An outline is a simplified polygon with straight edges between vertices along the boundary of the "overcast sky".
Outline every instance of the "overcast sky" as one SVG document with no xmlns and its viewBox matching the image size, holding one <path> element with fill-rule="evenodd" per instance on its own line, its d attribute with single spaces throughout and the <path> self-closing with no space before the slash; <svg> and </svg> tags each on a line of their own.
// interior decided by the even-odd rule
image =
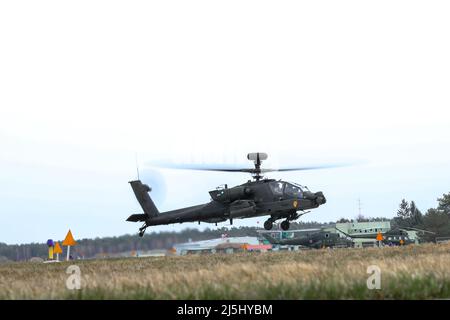
<svg viewBox="0 0 450 320">
<path fill-rule="evenodd" d="M 0 243 L 45 242 L 48 238 L 62 239 L 70 227 L 76 239 L 137 233 L 138 225 L 124 221 L 128 216 L 141 210 L 127 182 L 136 178 L 136 153 L 143 180 L 153 186 L 156 205 L 163 211 L 209 201 L 208 191 L 223 183 L 240 184 L 250 178 L 245 174 L 237 174 L 150 169 L 147 163 L 158 160 L 198 163 L 219 163 L 250 166 L 245 157 L 248 152 L 260 151 L 269 153 L 268 166 L 306 165 L 344 161 L 360 162 L 352 167 L 268 175 L 307 185 L 313 191 L 323 191 L 329 201 L 300 220 L 332 221 L 341 217 L 352 218 L 358 216 L 358 198 L 362 199 L 362 215 L 393 217 L 401 199 L 414 200 L 422 211 L 436 205 L 436 198 L 450 190 L 450 4 L 446 1 L 94 1 L 71 2 L 51 1 L 0 1 Z M 180 230 L 186 227 L 216 227 L 208 224 L 184 224 L 156 227 L 150 230 Z M 262 225 L 264 218 L 236 221 L 235 225 Z"/>
</svg>

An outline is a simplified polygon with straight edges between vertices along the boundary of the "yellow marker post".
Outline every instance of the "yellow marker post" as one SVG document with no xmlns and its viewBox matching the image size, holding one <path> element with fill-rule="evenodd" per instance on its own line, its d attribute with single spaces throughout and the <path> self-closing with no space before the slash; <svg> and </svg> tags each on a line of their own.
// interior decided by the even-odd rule
<svg viewBox="0 0 450 320">
<path fill-rule="evenodd" d="M 59 254 L 62 254 L 62 249 L 60 245 L 59 246 L 59 242 L 56 242 L 53 250 L 54 254 L 56 254 L 57 258 L 57 261 L 59 261 Z"/>
<path fill-rule="evenodd" d="M 48 251 L 48 258 L 49 260 L 53 260 L 54 256 L 53 258 L 54 253 L 53 249 L 54 243 L 52 239 L 48 239 L 47 241 Z"/>
<path fill-rule="evenodd" d="M 404 244 L 404 240 L 402 238 L 400 241 L 400 245 L 403 245 Z"/>
<path fill-rule="evenodd" d="M 67 256 L 66 261 L 69 261 L 70 253 L 70 248 L 71 246 L 75 246 L 77 244 L 73 237 L 70 228 L 63 242 L 62 243 L 63 246 L 67 246 Z"/>
</svg>

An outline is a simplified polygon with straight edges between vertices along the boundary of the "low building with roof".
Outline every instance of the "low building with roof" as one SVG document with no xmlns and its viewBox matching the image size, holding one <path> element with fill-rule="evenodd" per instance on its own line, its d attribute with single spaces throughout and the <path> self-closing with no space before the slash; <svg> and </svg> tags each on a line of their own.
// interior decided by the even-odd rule
<svg viewBox="0 0 450 320">
<path fill-rule="evenodd" d="M 229 253 L 248 250 L 249 248 L 255 251 L 259 247 L 260 243 L 257 237 L 223 237 L 221 238 L 213 239 L 193 242 L 189 242 L 177 244 L 173 245 L 171 251 L 178 255 L 194 254 L 211 253 L 217 253 L 222 252 Z M 265 247 L 260 249 L 266 249 Z"/>
<path fill-rule="evenodd" d="M 327 229 L 331 232 L 336 232 L 342 237 L 347 237 L 347 234 L 351 236 L 356 236 L 359 238 L 353 238 L 353 240 L 355 247 L 365 247 L 376 246 L 377 242 L 376 238 L 374 238 L 374 235 L 387 232 L 391 230 L 391 224 L 390 220 L 383 220 L 385 221 L 380 221 L 358 222 L 356 221 L 344 223 L 336 223 L 336 227 L 331 227 Z M 365 235 L 368 238 L 364 238 Z"/>
</svg>

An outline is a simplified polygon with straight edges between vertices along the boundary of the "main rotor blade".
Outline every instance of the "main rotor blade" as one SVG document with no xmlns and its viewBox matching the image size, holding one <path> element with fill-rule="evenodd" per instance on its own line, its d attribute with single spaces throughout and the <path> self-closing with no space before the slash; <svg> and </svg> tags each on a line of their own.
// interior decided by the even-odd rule
<svg viewBox="0 0 450 320">
<path fill-rule="evenodd" d="M 261 169 L 261 172 L 279 172 L 298 171 L 314 170 L 321 169 L 334 168 L 341 167 L 350 166 L 353 164 L 347 163 L 336 163 L 334 164 L 327 164 L 312 166 L 299 167 L 289 168 L 268 169 Z"/>
<path fill-rule="evenodd" d="M 207 171 L 232 172 L 238 172 L 251 173 L 255 172 L 255 169 L 234 169 L 222 168 L 224 169 L 216 168 L 173 168 L 173 169 L 192 170 Z"/>
<path fill-rule="evenodd" d="M 346 233 L 338 228 L 336 227 L 334 227 L 335 229 L 343 234 L 348 237 L 352 239 L 355 238 L 353 237 L 347 233 Z"/>
<path fill-rule="evenodd" d="M 152 162 L 147 164 L 149 165 L 169 169 L 189 170 L 210 171 L 233 172 L 238 172 L 251 173 L 256 169 L 252 168 L 241 168 L 234 166 L 227 166 L 219 164 L 193 164 L 173 163 L 167 162 L 169 163 Z"/>
<path fill-rule="evenodd" d="M 408 231 L 408 229 L 416 231 L 420 231 L 426 233 L 437 234 L 434 232 L 422 229 L 410 227 L 402 227 L 404 228 L 400 228 L 398 229 L 403 229 L 407 231 Z"/>
<path fill-rule="evenodd" d="M 322 169 L 342 167 L 354 165 L 351 163 L 339 163 L 308 166 L 301 167 L 285 168 L 276 168 L 278 169 L 264 168 L 258 170 L 254 168 L 241 168 L 234 166 L 226 166 L 219 164 L 198 164 L 166 163 L 154 162 L 152 163 L 148 163 L 149 165 L 156 166 L 162 168 L 172 169 L 191 170 L 207 171 L 224 172 L 239 172 L 255 174 L 257 173 L 278 172 L 301 171 L 313 170 Z"/>
</svg>

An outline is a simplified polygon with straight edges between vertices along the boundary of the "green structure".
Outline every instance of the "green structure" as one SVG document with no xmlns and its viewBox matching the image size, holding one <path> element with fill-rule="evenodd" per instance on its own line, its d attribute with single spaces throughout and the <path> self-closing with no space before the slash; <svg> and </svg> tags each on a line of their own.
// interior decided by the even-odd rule
<svg viewBox="0 0 450 320">
<path fill-rule="evenodd" d="M 409 243 L 419 243 L 419 239 L 416 230 L 397 229 L 392 229 L 389 219 L 384 221 L 362 222 L 336 223 L 335 233 L 336 231 L 344 238 L 346 234 L 352 237 L 356 247 L 372 246 L 376 246 L 376 235 L 379 233 L 383 234 L 385 244 L 386 243 L 396 243 L 402 239 Z M 329 232 L 332 232 L 331 227 Z"/>
<path fill-rule="evenodd" d="M 383 233 L 388 232 L 391 228 L 391 224 L 389 220 L 384 221 L 360 222 L 336 223 L 336 228 L 329 228 L 330 232 L 336 232 L 342 237 L 346 237 L 345 233 L 351 236 L 357 236 L 353 240 L 356 248 L 357 247 L 376 246 L 376 239 L 374 239 L 374 235 L 378 234 L 379 232 Z M 365 235 L 368 238 L 364 238 Z"/>
</svg>

